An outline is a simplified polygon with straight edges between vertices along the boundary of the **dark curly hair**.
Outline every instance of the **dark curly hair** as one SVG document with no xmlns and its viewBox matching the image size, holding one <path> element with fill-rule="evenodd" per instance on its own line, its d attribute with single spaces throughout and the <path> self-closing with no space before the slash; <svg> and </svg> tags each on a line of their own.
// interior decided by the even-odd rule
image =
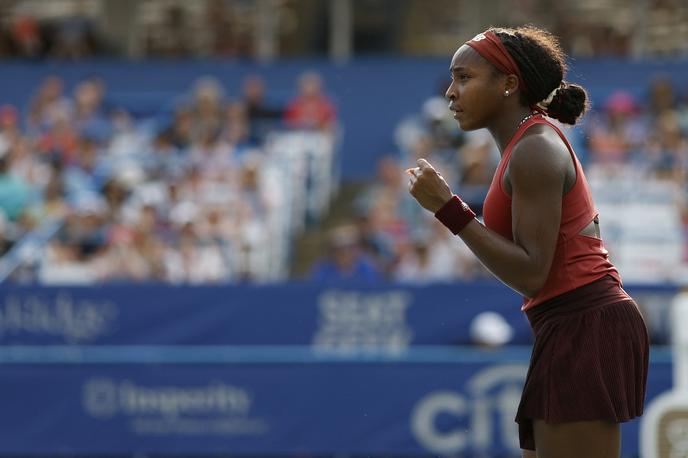
<svg viewBox="0 0 688 458">
<path fill-rule="evenodd" d="M 527 87 L 527 92 L 522 90 L 520 101 L 525 105 L 532 106 L 546 98 L 555 88 L 559 88 L 551 102 L 546 109 L 547 115 L 564 123 L 574 125 L 589 107 L 587 92 L 582 86 L 563 81 L 567 69 L 566 62 L 566 57 L 560 46 L 558 39 L 550 33 L 533 25 L 515 28 L 493 28 L 489 29 L 497 35 L 517 64 Z"/>
</svg>

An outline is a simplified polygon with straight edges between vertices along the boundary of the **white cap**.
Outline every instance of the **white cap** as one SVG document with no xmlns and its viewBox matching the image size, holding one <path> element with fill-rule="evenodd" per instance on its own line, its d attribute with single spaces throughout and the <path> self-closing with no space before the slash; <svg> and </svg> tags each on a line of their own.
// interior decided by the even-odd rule
<svg viewBox="0 0 688 458">
<path fill-rule="evenodd" d="M 479 314 L 472 320 L 469 333 L 473 343 L 494 346 L 504 345 L 510 341 L 514 333 L 511 327 L 501 314 L 493 312 L 484 312 Z"/>
</svg>

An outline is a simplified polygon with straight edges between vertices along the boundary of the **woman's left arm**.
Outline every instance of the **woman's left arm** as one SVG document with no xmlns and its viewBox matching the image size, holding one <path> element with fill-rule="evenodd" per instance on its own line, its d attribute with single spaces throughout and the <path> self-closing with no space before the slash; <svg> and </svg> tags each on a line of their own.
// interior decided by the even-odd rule
<svg viewBox="0 0 688 458">
<path fill-rule="evenodd" d="M 512 189 L 512 229 L 513 241 L 509 240 L 474 220 L 467 224 L 458 234 L 481 262 L 499 279 L 516 291 L 527 297 L 534 297 L 546 282 L 555 252 L 561 217 L 561 204 L 569 152 L 561 150 L 540 136 L 530 136 L 521 140 L 513 150 L 509 166 L 509 183 Z M 419 160 L 419 168 L 415 172 L 418 177 L 412 177 L 410 191 L 423 207 L 435 213 L 451 198 L 452 194 L 443 178 L 425 160 Z"/>
</svg>

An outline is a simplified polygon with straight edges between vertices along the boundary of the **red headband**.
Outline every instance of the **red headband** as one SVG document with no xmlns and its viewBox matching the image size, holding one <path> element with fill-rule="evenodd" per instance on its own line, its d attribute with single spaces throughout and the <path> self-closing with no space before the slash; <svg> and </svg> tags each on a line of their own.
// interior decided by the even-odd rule
<svg viewBox="0 0 688 458">
<path fill-rule="evenodd" d="M 465 43 L 474 49 L 483 57 L 491 63 L 500 71 L 506 74 L 513 74 L 518 77 L 519 87 L 526 92 L 528 91 L 518 66 L 500 39 L 493 31 L 487 31 L 477 35 L 471 40 Z"/>
</svg>

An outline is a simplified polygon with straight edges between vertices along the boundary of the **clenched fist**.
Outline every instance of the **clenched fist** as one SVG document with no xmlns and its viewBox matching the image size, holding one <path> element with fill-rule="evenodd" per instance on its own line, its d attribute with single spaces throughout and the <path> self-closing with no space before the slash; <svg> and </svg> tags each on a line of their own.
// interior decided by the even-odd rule
<svg viewBox="0 0 688 458">
<path fill-rule="evenodd" d="M 422 158 L 417 161 L 418 167 L 407 169 L 406 172 L 410 175 L 409 184 L 409 192 L 420 204 L 423 208 L 435 213 L 447 203 L 452 197 L 452 193 L 448 185 L 444 179 L 434 168 L 429 162 Z"/>
</svg>

